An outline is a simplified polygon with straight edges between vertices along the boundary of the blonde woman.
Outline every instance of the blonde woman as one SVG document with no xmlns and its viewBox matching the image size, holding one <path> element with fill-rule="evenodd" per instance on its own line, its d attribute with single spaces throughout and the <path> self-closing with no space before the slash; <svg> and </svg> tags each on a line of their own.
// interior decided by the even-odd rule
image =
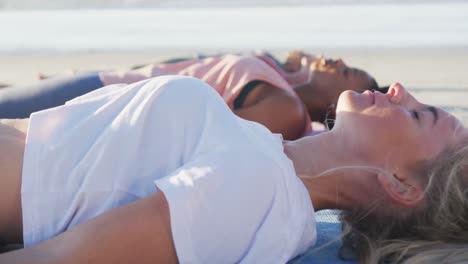
<svg viewBox="0 0 468 264">
<path fill-rule="evenodd" d="M 315 212 L 324 209 L 343 209 L 346 228 L 344 235 L 345 246 L 352 249 L 362 263 L 417 263 L 438 261 L 458 263 L 468 260 L 466 249 L 468 238 L 467 170 L 468 158 L 467 131 L 456 118 L 441 109 L 426 105 L 416 100 L 399 84 L 392 85 L 387 93 L 345 91 L 339 96 L 335 126 L 331 131 L 295 141 L 284 141 L 280 135 L 271 133 L 263 125 L 236 117 L 216 92 L 200 80 L 184 77 L 165 76 L 123 86 L 109 86 L 75 99 L 62 106 L 33 114 L 29 120 L 3 121 L 1 163 L 3 169 L 0 205 L 0 235 L 5 243 L 23 242 L 27 248 L 0 255 L 1 263 L 285 263 L 315 244 L 317 235 Z M 178 96 L 182 90 L 189 94 L 185 97 Z"/>
</svg>

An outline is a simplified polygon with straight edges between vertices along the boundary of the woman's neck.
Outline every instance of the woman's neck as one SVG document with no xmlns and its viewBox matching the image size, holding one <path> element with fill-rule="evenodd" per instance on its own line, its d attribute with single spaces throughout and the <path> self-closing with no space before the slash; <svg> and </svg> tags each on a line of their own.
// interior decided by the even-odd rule
<svg viewBox="0 0 468 264">
<path fill-rule="evenodd" d="M 368 199 L 366 195 L 372 183 L 373 173 L 357 169 L 349 169 L 349 167 L 356 166 L 368 166 L 364 160 L 359 157 L 355 152 L 350 150 L 351 146 L 347 146 L 346 141 L 332 131 L 309 137 L 305 137 L 296 141 L 284 141 L 284 151 L 293 163 L 298 177 L 300 177 L 308 191 L 316 211 L 324 209 L 347 209 L 352 208 Z"/>
<path fill-rule="evenodd" d="M 317 84 L 311 82 L 301 86 L 295 87 L 295 91 L 306 107 L 310 117 L 312 121 L 319 122 L 323 122 L 325 118 L 326 112 L 329 107 L 331 103 L 322 99 L 330 96 L 322 93 L 321 89 L 317 89 Z"/>
</svg>

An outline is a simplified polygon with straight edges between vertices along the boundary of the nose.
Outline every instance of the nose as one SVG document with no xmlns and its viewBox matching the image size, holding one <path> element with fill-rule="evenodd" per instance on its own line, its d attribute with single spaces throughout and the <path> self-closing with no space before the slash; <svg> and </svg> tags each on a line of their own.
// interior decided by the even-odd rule
<svg viewBox="0 0 468 264">
<path fill-rule="evenodd" d="M 397 104 L 401 102 L 407 91 L 406 90 L 400 83 L 393 83 L 388 90 L 387 95 L 388 95 L 390 100 L 392 103 Z"/>
</svg>

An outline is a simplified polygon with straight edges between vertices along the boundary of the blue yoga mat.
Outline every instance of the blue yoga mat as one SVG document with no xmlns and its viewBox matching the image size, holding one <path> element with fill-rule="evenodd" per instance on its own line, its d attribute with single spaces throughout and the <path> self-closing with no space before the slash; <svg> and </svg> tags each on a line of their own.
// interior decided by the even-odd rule
<svg viewBox="0 0 468 264">
<path fill-rule="evenodd" d="M 338 220 L 339 211 L 333 210 L 324 210 L 316 213 L 317 224 L 317 243 L 303 254 L 290 261 L 289 264 L 311 264 L 316 263 L 339 264 L 344 264 L 357 263 L 354 261 L 349 261 L 343 260 L 338 257 L 338 251 L 342 244 L 340 239 L 341 231 L 341 224 Z"/>
</svg>

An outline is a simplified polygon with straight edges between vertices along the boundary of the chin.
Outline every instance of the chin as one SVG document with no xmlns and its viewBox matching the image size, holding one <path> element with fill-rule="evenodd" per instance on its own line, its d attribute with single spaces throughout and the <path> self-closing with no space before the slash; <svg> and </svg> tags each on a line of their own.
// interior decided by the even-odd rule
<svg viewBox="0 0 468 264">
<path fill-rule="evenodd" d="M 343 92 L 342 92 L 338 98 L 336 109 L 336 112 L 342 111 L 345 112 L 354 112 L 356 102 L 356 98 L 359 94 L 356 92 L 351 90 L 347 90 Z"/>
</svg>

